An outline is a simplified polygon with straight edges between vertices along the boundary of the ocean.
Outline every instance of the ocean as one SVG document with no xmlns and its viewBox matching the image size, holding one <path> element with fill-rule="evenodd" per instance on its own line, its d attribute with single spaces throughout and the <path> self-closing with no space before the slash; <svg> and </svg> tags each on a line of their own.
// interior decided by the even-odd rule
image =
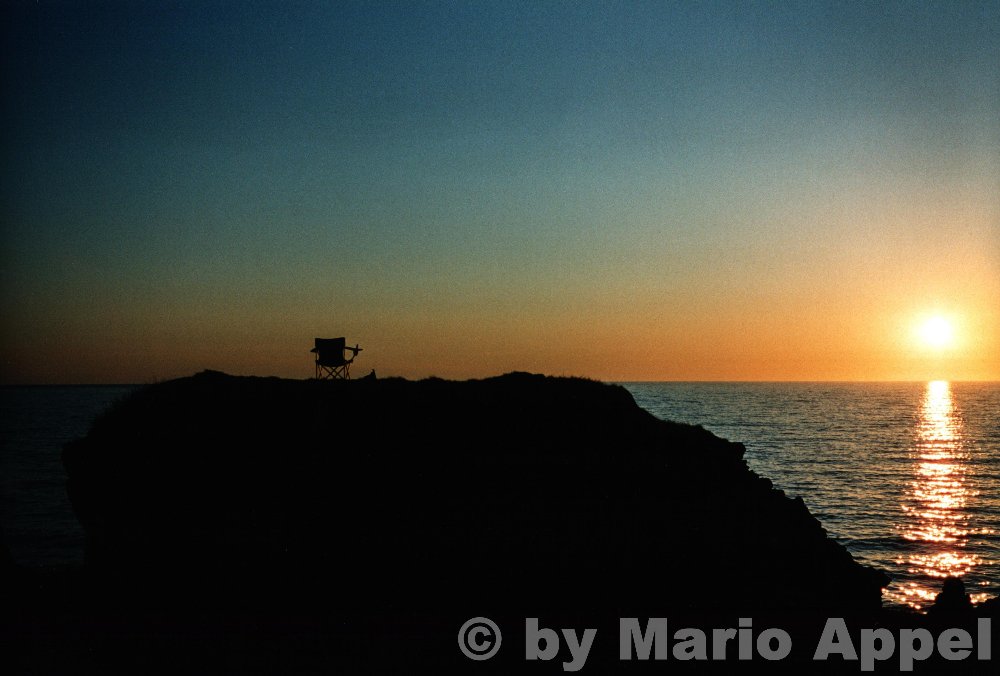
<svg viewBox="0 0 1000 676">
<path fill-rule="evenodd" d="M 0 534 L 16 562 L 26 565 L 51 565 L 78 564 L 83 562 L 84 534 L 73 512 L 66 493 L 66 477 L 61 461 L 61 449 L 65 443 L 85 435 L 95 417 L 135 387 L 129 386 L 0 386 Z"/>
<path fill-rule="evenodd" d="M 626 383 L 637 403 L 660 418 L 701 425 L 724 438 L 745 443 L 749 466 L 791 496 L 800 496 L 834 539 L 843 544 L 858 560 L 885 570 L 894 578 L 884 597 L 887 604 L 923 608 L 932 601 L 946 575 L 961 575 L 976 601 L 1000 592 L 1000 383 Z M 26 565 L 73 565 L 83 562 L 83 534 L 66 496 L 60 453 L 63 443 L 85 435 L 93 418 L 134 388 L 126 386 L 97 387 L 0 387 L 0 532 L 16 562 Z"/>
<path fill-rule="evenodd" d="M 938 381 L 921 383 L 626 383 L 637 403 L 660 418 L 701 425 L 721 437 L 745 443 L 748 466 L 791 496 L 800 496 L 829 533 L 860 561 L 885 570 L 894 580 L 883 596 L 885 603 L 921 609 L 932 603 L 945 576 L 961 576 L 975 602 L 1000 593 L 1000 383 L 971 383 Z"/>
</svg>

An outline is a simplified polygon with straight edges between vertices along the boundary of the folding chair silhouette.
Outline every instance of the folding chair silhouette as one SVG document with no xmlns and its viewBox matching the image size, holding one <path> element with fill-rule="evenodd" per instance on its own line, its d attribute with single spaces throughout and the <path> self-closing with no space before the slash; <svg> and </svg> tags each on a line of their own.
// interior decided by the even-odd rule
<svg viewBox="0 0 1000 676">
<path fill-rule="evenodd" d="M 315 363 L 315 379 L 350 379 L 350 367 L 357 355 L 362 349 L 356 345 L 354 347 L 346 346 L 346 341 L 344 337 L 328 339 L 315 338 L 315 347 L 310 351 L 316 354 Z M 352 353 L 350 358 L 345 357 L 348 350 Z"/>
</svg>

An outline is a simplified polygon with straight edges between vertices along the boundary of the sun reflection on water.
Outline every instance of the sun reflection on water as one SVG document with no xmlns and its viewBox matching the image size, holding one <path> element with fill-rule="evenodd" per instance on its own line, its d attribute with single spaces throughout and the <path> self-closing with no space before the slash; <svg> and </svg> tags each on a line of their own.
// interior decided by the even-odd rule
<svg viewBox="0 0 1000 676">
<path fill-rule="evenodd" d="M 908 572 L 919 578 L 941 579 L 951 576 L 960 577 L 966 575 L 981 562 L 979 557 L 964 550 L 971 533 L 967 503 L 974 494 L 967 486 L 965 479 L 968 458 L 964 449 L 961 418 L 955 410 L 949 381 L 928 382 L 918 424 L 916 444 L 913 450 L 913 479 L 901 506 L 905 518 L 897 527 L 903 538 L 912 543 L 909 553 L 896 562 L 906 566 Z M 896 601 L 920 609 L 933 602 L 941 586 L 909 581 L 893 593 Z"/>
</svg>

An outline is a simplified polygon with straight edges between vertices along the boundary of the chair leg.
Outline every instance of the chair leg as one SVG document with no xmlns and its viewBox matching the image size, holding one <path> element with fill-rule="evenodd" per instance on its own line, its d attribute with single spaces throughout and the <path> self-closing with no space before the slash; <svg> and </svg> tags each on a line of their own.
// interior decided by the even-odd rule
<svg viewBox="0 0 1000 676">
<path fill-rule="evenodd" d="M 315 367 L 315 379 L 320 380 L 328 380 L 337 378 L 334 368 L 321 365 L 317 363 Z"/>
<path fill-rule="evenodd" d="M 324 366 L 317 363 L 315 369 L 315 379 L 320 380 L 332 380 L 341 379 L 350 380 L 350 364 L 346 364 L 339 366 L 332 367 L 328 366 Z"/>
</svg>

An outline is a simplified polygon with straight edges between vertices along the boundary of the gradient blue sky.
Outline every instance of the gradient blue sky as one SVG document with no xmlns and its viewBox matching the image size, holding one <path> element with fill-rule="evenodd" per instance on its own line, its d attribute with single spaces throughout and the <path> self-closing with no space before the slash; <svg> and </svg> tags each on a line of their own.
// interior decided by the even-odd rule
<svg viewBox="0 0 1000 676">
<path fill-rule="evenodd" d="M 618 379 L 1000 379 L 1000 2 L 891 3 L 395 2 L 41 2 L 7 4 L 3 10 L 3 123 L 0 378 L 5 382 L 147 382 L 210 368 L 263 375 L 309 376 L 312 337 L 344 335 L 365 347 L 356 367 L 383 375 L 473 377 L 520 369 Z M 918 322 L 939 313 L 955 327 L 955 343 L 935 350 L 913 338 Z"/>
</svg>

